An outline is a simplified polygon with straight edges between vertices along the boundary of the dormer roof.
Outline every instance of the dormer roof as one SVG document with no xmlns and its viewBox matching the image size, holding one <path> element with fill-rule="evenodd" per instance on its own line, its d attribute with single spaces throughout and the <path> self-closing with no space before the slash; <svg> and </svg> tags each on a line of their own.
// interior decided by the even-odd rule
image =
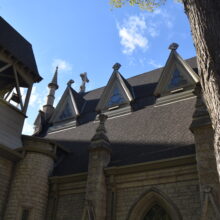
<svg viewBox="0 0 220 220">
<path fill-rule="evenodd" d="M 120 73 L 118 70 L 119 69 L 115 69 L 112 74 L 105 88 L 104 89 L 102 94 L 97 105 L 96 110 L 98 112 L 107 110 L 116 105 L 130 104 L 134 99 L 134 97 L 131 85 L 128 82 Z M 114 67 L 116 65 L 115 63 Z"/>
<path fill-rule="evenodd" d="M 156 88 L 154 92 L 154 95 L 158 97 L 161 96 L 168 95 L 177 92 L 179 92 L 179 89 L 183 90 L 189 88 L 193 88 L 199 81 L 199 77 L 197 74 L 187 62 L 183 60 L 183 58 L 175 51 L 177 50 L 172 50 L 164 67 L 159 80 Z"/>
<path fill-rule="evenodd" d="M 69 119 L 76 119 L 80 114 L 85 101 L 82 96 L 78 93 L 72 88 L 68 85 L 56 108 L 50 120 L 51 123 L 54 123 L 63 121 Z"/>
</svg>

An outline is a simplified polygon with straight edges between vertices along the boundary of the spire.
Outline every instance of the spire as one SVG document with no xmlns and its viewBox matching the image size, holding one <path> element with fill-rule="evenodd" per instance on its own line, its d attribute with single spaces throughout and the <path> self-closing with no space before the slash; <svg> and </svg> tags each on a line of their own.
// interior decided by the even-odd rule
<svg viewBox="0 0 220 220">
<path fill-rule="evenodd" d="M 88 76 L 87 78 L 87 74 L 85 71 L 84 73 L 80 74 L 80 76 L 82 80 L 82 85 L 80 87 L 80 93 L 84 93 L 86 89 L 85 85 L 87 85 L 85 84 L 89 82 Z"/>
<path fill-rule="evenodd" d="M 48 85 L 49 88 L 54 87 L 55 87 L 56 91 L 59 87 L 57 83 L 58 71 L 58 66 L 57 66 L 53 77 L 52 80 Z"/>
<path fill-rule="evenodd" d="M 48 84 L 49 92 L 48 97 L 47 95 L 47 100 L 46 105 L 43 106 L 43 111 L 45 114 L 46 120 L 51 116 L 54 110 L 53 103 L 54 105 L 55 96 L 55 92 L 58 88 L 59 87 L 57 83 L 58 70 L 58 66 L 57 66 L 53 77 L 51 82 Z"/>
<path fill-rule="evenodd" d="M 105 120 L 106 121 L 108 117 L 106 115 L 102 114 L 99 115 L 99 120 L 100 122 L 95 134 L 91 140 L 91 145 L 90 150 L 99 148 L 103 148 L 109 150 L 110 152 L 109 145 L 110 147 L 110 142 L 106 134 L 105 124 Z"/>
</svg>

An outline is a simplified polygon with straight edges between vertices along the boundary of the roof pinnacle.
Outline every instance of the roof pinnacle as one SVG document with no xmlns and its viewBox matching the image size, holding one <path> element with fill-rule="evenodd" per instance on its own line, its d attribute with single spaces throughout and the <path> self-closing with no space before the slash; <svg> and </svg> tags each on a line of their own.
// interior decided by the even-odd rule
<svg viewBox="0 0 220 220">
<path fill-rule="evenodd" d="M 70 87 L 71 87 L 71 86 L 75 81 L 71 79 L 67 82 L 67 86 Z"/>
<path fill-rule="evenodd" d="M 114 72 L 118 71 L 120 69 L 121 65 L 120 63 L 115 63 L 112 68 L 114 69 Z"/>
<path fill-rule="evenodd" d="M 171 45 L 170 43 L 170 46 L 167 48 L 173 51 L 178 50 L 176 49 L 180 46 L 176 43 L 174 41 Z"/>
<path fill-rule="evenodd" d="M 58 71 L 58 66 L 57 66 L 53 77 L 52 80 L 48 85 L 48 87 L 55 87 L 55 89 L 58 89 L 59 87 L 57 83 Z"/>
<path fill-rule="evenodd" d="M 91 140 L 91 148 L 89 149 L 93 150 L 91 149 L 103 148 L 110 151 L 109 147 L 110 143 L 110 142 L 106 134 L 105 123 L 105 122 L 107 119 L 108 118 L 107 115 L 101 114 L 99 116 L 99 120 L 100 122 L 95 134 Z"/>
</svg>

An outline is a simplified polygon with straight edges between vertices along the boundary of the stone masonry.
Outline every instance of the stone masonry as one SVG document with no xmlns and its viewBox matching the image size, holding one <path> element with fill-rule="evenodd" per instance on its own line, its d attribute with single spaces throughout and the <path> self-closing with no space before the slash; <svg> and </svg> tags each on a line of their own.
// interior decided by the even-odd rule
<svg viewBox="0 0 220 220">
<path fill-rule="evenodd" d="M 13 167 L 13 162 L 2 157 L 0 157 L 0 192 L 0 220 L 3 220 L 3 214 L 6 207 L 5 208 L 8 193 L 9 189 L 10 183 Z"/>
<path fill-rule="evenodd" d="M 29 220 L 42 220 L 45 218 L 45 214 L 47 206 L 48 196 L 48 190 L 49 186 L 48 182 L 48 178 L 53 168 L 53 159 L 50 154 L 53 150 L 53 146 L 45 141 L 45 143 L 42 141 L 37 141 L 37 137 L 32 140 L 30 138 L 24 141 L 25 155 L 23 159 L 17 163 L 14 174 L 13 178 L 8 202 L 5 215 L 4 220 L 14 220 L 21 217 L 24 209 L 29 210 Z M 38 152 L 35 150 L 38 149 Z"/>
</svg>

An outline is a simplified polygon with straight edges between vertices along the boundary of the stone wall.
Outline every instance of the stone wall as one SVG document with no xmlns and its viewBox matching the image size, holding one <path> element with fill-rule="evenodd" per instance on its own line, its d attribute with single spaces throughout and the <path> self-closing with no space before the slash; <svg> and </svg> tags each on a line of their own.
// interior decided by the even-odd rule
<svg viewBox="0 0 220 220">
<path fill-rule="evenodd" d="M 52 170 L 53 166 L 53 159 L 46 155 L 40 153 L 34 152 L 28 152 L 22 160 L 17 163 L 11 187 L 9 198 L 5 215 L 4 220 L 13 220 L 18 218 L 21 214 L 23 209 L 29 209 L 30 213 L 29 220 L 44 220 L 47 205 L 48 195 L 48 176 Z"/>
<path fill-rule="evenodd" d="M 180 212 L 181 216 L 183 216 L 183 220 L 199 220 L 201 211 L 200 207 L 199 192 L 199 188 L 198 181 L 185 181 L 187 182 L 182 182 L 166 184 L 155 184 L 153 187 L 157 189 L 163 194 L 164 194 L 171 199 L 173 203 L 177 206 Z M 132 207 L 144 193 L 149 191 L 152 187 L 151 184 L 150 186 L 134 187 L 129 188 L 121 189 L 117 191 L 117 203 L 116 212 L 117 220 L 123 220 L 127 219 L 128 213 Z"/>
<path fill-rule="evenodd" d="M 81 220 L 83 213 L 84 206 L 85 202 L 85 194 L 83 193 L 76 193 L 78 194 L 74 194 L 64 195 L 60 196 L 59 199 L 57 206 L 57 209 L 56 220 Z"/>
<path fill-rule="evenodd" d="M 50 186 L 49 201 L 47 212 L 47 220 L 81 220 L 84 212 L 85 203 L 85 199 L 86 181 L 87 175 L 84 173 L 80 174 L 76 174 L 65 176 L 51 177 L 49 178 L 50 182 Z"/>
<path fill-rule="evenodd" d="M 13 166 L 13 162 L 4 158 L 0 157 L 0 220 L 3 220 L 3 216 L 2 216 L 4 212 L 6 205 L 6 201 L 10 184 L 11 177 Z"/>
<path fill-rule="evenodd" d="M 158 161 L 147 163 L 121 167 L 106 168 L 105 171 L 108 192 L 107 197 L 107 220 L 128 220 L 133 208 L 145 194 L 155 189 L 167 198 L 171 202 L 178 213 L 182 216 L 182 220 L 200 220 L 201 212 L 201 208 L 199 188 L 199 183 L 197 170 L 195 156 L 190 156 L 187 158 L 181 158 L 162 161 Z M 47 217 L 48 220 L 81 220 L 85 206 L 86 173 L 60 177 L 50 177 L 52 191 L 50 194 L 51 201 L 49 205 L 49 213 L 56 213 L 56 215 Z M 150 207 L 144 204 L 142 212 L 144 212 Z M 139 218 L 135 218 L 134 220 L 139 220 Z M 172 219 L 179 220 L 174 218 Z"/>
<path fill-rule="evenodd" d="M 108 210 L 113 210 L 114 214 L 112 216 L 108 216 L 108 220 L 125 220 L 129 219 L 129 213 L 131 214 L 132 209 L 138 202 L 144 194 L 151 191 L 151 189 L 155 189 L 168 198 L 177 208 L 183 220 L 199 220 L 201 215 L 201 209 L 199 189 L 199 183 L 197 174 L 196 165 L 185 165 L 187 166 L 182 166 L 165 169 L 149 170 L 150 171 L 132 173 L 128 174 L 114 175 L 114 181 L 111 183 L 114 190 L 114 202 L 107 202 L 113 206 Z M 147 204 L 146 207 L 143 207 L 143 213 L 148 209 Z"/>
</svg>

